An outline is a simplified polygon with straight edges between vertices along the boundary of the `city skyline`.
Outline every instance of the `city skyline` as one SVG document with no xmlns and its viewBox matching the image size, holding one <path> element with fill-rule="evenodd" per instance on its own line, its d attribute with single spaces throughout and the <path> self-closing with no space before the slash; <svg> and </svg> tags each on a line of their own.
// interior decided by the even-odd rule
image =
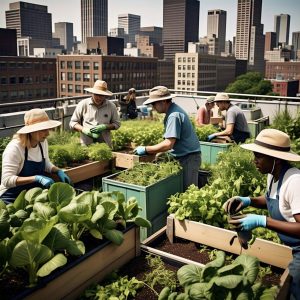
<svg viewBox="0 0 300 300">
<path fill-rule="evenodd" d="M 141 16 L 141 26 L 156 26 L 163 27 L 163 0 L 147 0 L 142 1 L 136 0 L 108 0 L 108 29 L 118 27 L 118 14 L 129 13 L 135 14 Z M 81 27 L 80 0 L 33 0 L 24 2 L 39 4 L 48 6 L 48 12 L 52 14 L 52 31 L 54 31 L 54 23 L 61 22 L 69 22 L 74 23 L 74 34 L 81 41 Z M 264 32 L 274 31 L 274 15 L 287 14 L 291 15 L 290 34 L 290 44 L 292 32 L 300 31 L 300 20 L 295 12 L 300 11 L 300 2 L 292 0 L 280 1 L 282 0 L 263 0 L 262 11 L 262 24 L 264 24 Z M 237 0 L 200 0 L 200 11 L 199 36 L 205 36 L 207 32 L 207 11 L 213 9 L 221 9 L 227 11 L 227 23 L 226 40 L 231 39 L 235 35 L 236 29 Z M 1 0 L 0 7 L 0 28 L 6 28 L 5 15 L 5 11 L 9 9 L 9 3 L 18 2 L 11 0 Z M 66 15 L 66 11 L 73 11 L 70 15 Z M 72 6 L 72 10 L 70 10 L 70 3 Z"/>
</svg>

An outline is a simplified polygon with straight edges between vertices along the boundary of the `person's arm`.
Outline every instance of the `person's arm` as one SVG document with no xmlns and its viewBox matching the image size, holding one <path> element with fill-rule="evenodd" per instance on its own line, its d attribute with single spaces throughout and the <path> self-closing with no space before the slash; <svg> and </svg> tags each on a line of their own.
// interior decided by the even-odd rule
<svg viewBox="0 0 300 300">
<path fill-rule="evenodd" d="M 205 116 L 205 112 L 203 108 L 204 107 L 200 107 L 197 112 L 196 119 L 196 121 L 195 119 L 197 125 L 199 126 L 204 125 Z"/>
<path fill-rule="evenodd" d="M 79 132 L 81 132 L 83 127 L 81 123 L 82 121 L 83 103 L 82 101 L 78 103 L 74 111 L 69 124 L 70 128 Z"/>
<path fill-rule="evenodd" d="M 151 146 L 146 146 L 146 152 L 149 154 L 155 154 L 161 152 L 165 152 L 170 150 L 174 148 L 173 147 L 176 141 L 176 138 L 166 138 L 165 140 L 158 144 Z"/>
<path fill-rule="evenodd" d="M 110 124 L 104 124 L 107 126 L 107 130 L 114 130 L 118 129 L 121 125 L 120 119 L 116 108 L 114 104 L 112 104 L 111 107 L 112 111 L 112 115 L 111 119 Z"/>
<path fill-rule="evenodd" d="M 234 128 L 234 124 L 226 124 L 226 126 L 225 130 L 222 130 L 224 131 L 214 133 L 215 136 L 228 136 L 232 135 Z"/>
<path fill-rule="evenodd" d="M 250 205 L 256 208 L 260 208 L 263 209 L 267 208 L 266 199 L 265 195 L 260 195 L 262 196 L 254 197 L 250 197 L 251 203 Z"/>
<path fill-rule="evenodd" d="M 292 222 L 280 221 L 273 219 L 269 217 L 266 218 L 267 223 L 266 228 L 273 230 L 279 233 L 285 234 L 296 238 L 300 238 L 300 214 L 295 214 L 294 217 L 296 221 L 297 222 Z"/>
</svg>

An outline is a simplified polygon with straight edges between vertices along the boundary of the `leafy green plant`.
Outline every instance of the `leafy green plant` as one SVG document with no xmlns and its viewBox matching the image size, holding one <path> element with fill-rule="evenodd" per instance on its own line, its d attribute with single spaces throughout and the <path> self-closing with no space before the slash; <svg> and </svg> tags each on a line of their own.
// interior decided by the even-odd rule
<svg viewBox="0 0 300 300">
<path fill-rule="evenodd" d="M 49 157 L 53 164 L 54 164 L 59 167 L 66 167 L 72 160 L 70 153 L 65 149 L 65 146 L 61 145 L 53 145 L 49 146 Z"/>
<path fill-rule="evenodd" d="M 112 152 L 110 148 L 107 144 L 103 143 L 95 143 L 88 146 L 88 156 L 90 160 L 95 161 L 102 161 L 112 159 Z"/>
<path fill-rule="evenodd" d="M 214 133 L 218 131 L 218 129 L 213 125 L 210 124 L 199 127 L 200 126 L 195 127 L 196 133 L 200 141 L 207 141 L 207 139 L 209 135 Z"/>
<path fill-rule="evenodd" d="M 181 168 L 178 162 L 174 161 L 168 162 L 163 162 L 159 164 L 145 163 L 137 164 L 131 169 L 126 170 L 119 173 L 115 178 L 115 180 L 128 183 L 137 185 L 146 186 L 153 184 L 174 174 L 174 175 L 180 172 Z"/>
<path fill-rule="evenodd" d="M 61 131 L 55 130 L 57 131 L 51 131 L 49 136 L 47 138 L 48 144 L 51 145 L 59 145 L 74 144 L 78 144 L 80 143 L 79 136 L 78 132 L 65 131 Z"/>
<path fill-rule="evenodd" d="M 80 145 L 81 144 L 77 144 L 73 143 L 74 144 L 68 144 L 64 145 L 64 149 L 70 154 L 71 160 L 73 162 L 77 162 L 79 163 L 83 161 L 88 159 L 88 148 Z"/>
</svg>

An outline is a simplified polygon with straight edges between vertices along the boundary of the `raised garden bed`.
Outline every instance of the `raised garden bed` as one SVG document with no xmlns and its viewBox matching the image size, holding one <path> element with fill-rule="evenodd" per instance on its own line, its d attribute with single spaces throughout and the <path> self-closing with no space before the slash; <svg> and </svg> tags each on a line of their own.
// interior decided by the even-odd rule
<svg viewBox="0 0 300 300">
<path fill-rule="evenodd" d="M 133 150 L 132 149 L 128 149 L 126 150 L 122 150 L 118 152 L 113 152 L 113 155 L 115 159 L 115 166 L 121 168 L 126 168 L 124 169 L 132 168 L 135 164 L 143 162 L 151 162 L 155 159 L 155 155 L 148 155 L 140 156 L 133 154 Z"/>
<path fill-rule="evenodd" d="M 124 242 L 119 246 L 115 245 L 108 241 L 103 242 L 98 246 L 92 249 L 82 256 L 69 263 L 62 268 L 55 271 L 45 278 L 42 278 L 39 284 L 33 288 L 19 288 L 19 294 L 15 294 L 18 290 L 16 285 L 13 290 L 7 288 L 1 291 L 1 299 L 28 299 L 32 300 L 49 299 L 75 299 L 91 284 L 100 281 L 107 275 L 114 270 L 121 267 L 132 259 L 140 254 L 139 230 L 134 226 L 129 226 L 124 235 Z M 1 283 L 3 289 L 5 283 L 3 280 Z"/>
<path fill-rule="evenodd" d="M 218 161 L 217 160 L 218 153 L 222 152 L 227 151 L 232 144 L 230 143 L 217 143 L 200 141 L 201 150 L 201 154 L 202 162 L 205 163 L 214 164 Z"/>
</svg>

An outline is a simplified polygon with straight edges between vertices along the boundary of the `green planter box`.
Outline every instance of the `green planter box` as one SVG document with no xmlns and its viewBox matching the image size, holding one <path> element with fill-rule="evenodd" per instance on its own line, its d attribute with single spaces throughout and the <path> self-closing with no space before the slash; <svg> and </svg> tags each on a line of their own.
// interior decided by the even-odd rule
<svg viewBox="0 0 300 300">
<path fill-rule="evenodd" d="M 231 145 L 232 144 L 225 144 L 227 143 L 222 144 L 207 142 L 200 141 L 201 150 L 201 154 L 202 162 L 211 164 L 215 164 L 217 160 L 217 157 L 218 153 L 223 152 L 228 150 Z"/>
<path fill-rule="evenodd" d="M 268 116 L 252 121 L 248 121 L 248 125 L 250 132 L 251 137 L 254 138 L 259 134 L 261 130 L 262 130 L 269 125 L 269 116 Z"/>
<path fill-rule="evenodd" d="M 130 197 L 136 197 L 139 205 L 142 209 L 140 213 L 141 216 L 148 219 L 152 224 L 151 229 L 141 228 L 140 233 L 141 240 L 143 240 L 161 228 L 166 225 L 167 209 L 167 198 L 178 192 L 183 192 L 183 176 L 181 171 L 179 174 L 170 176 L 154 184 L 147 186 L 140 186 L 126 183 L 115 180 L 115 178 L 119 173 L 102 178 L 102 185 L 103 191 L 110 192 L 115 191 L 119 191 L 123 193 L 127 199 Z"/>
</svg>

